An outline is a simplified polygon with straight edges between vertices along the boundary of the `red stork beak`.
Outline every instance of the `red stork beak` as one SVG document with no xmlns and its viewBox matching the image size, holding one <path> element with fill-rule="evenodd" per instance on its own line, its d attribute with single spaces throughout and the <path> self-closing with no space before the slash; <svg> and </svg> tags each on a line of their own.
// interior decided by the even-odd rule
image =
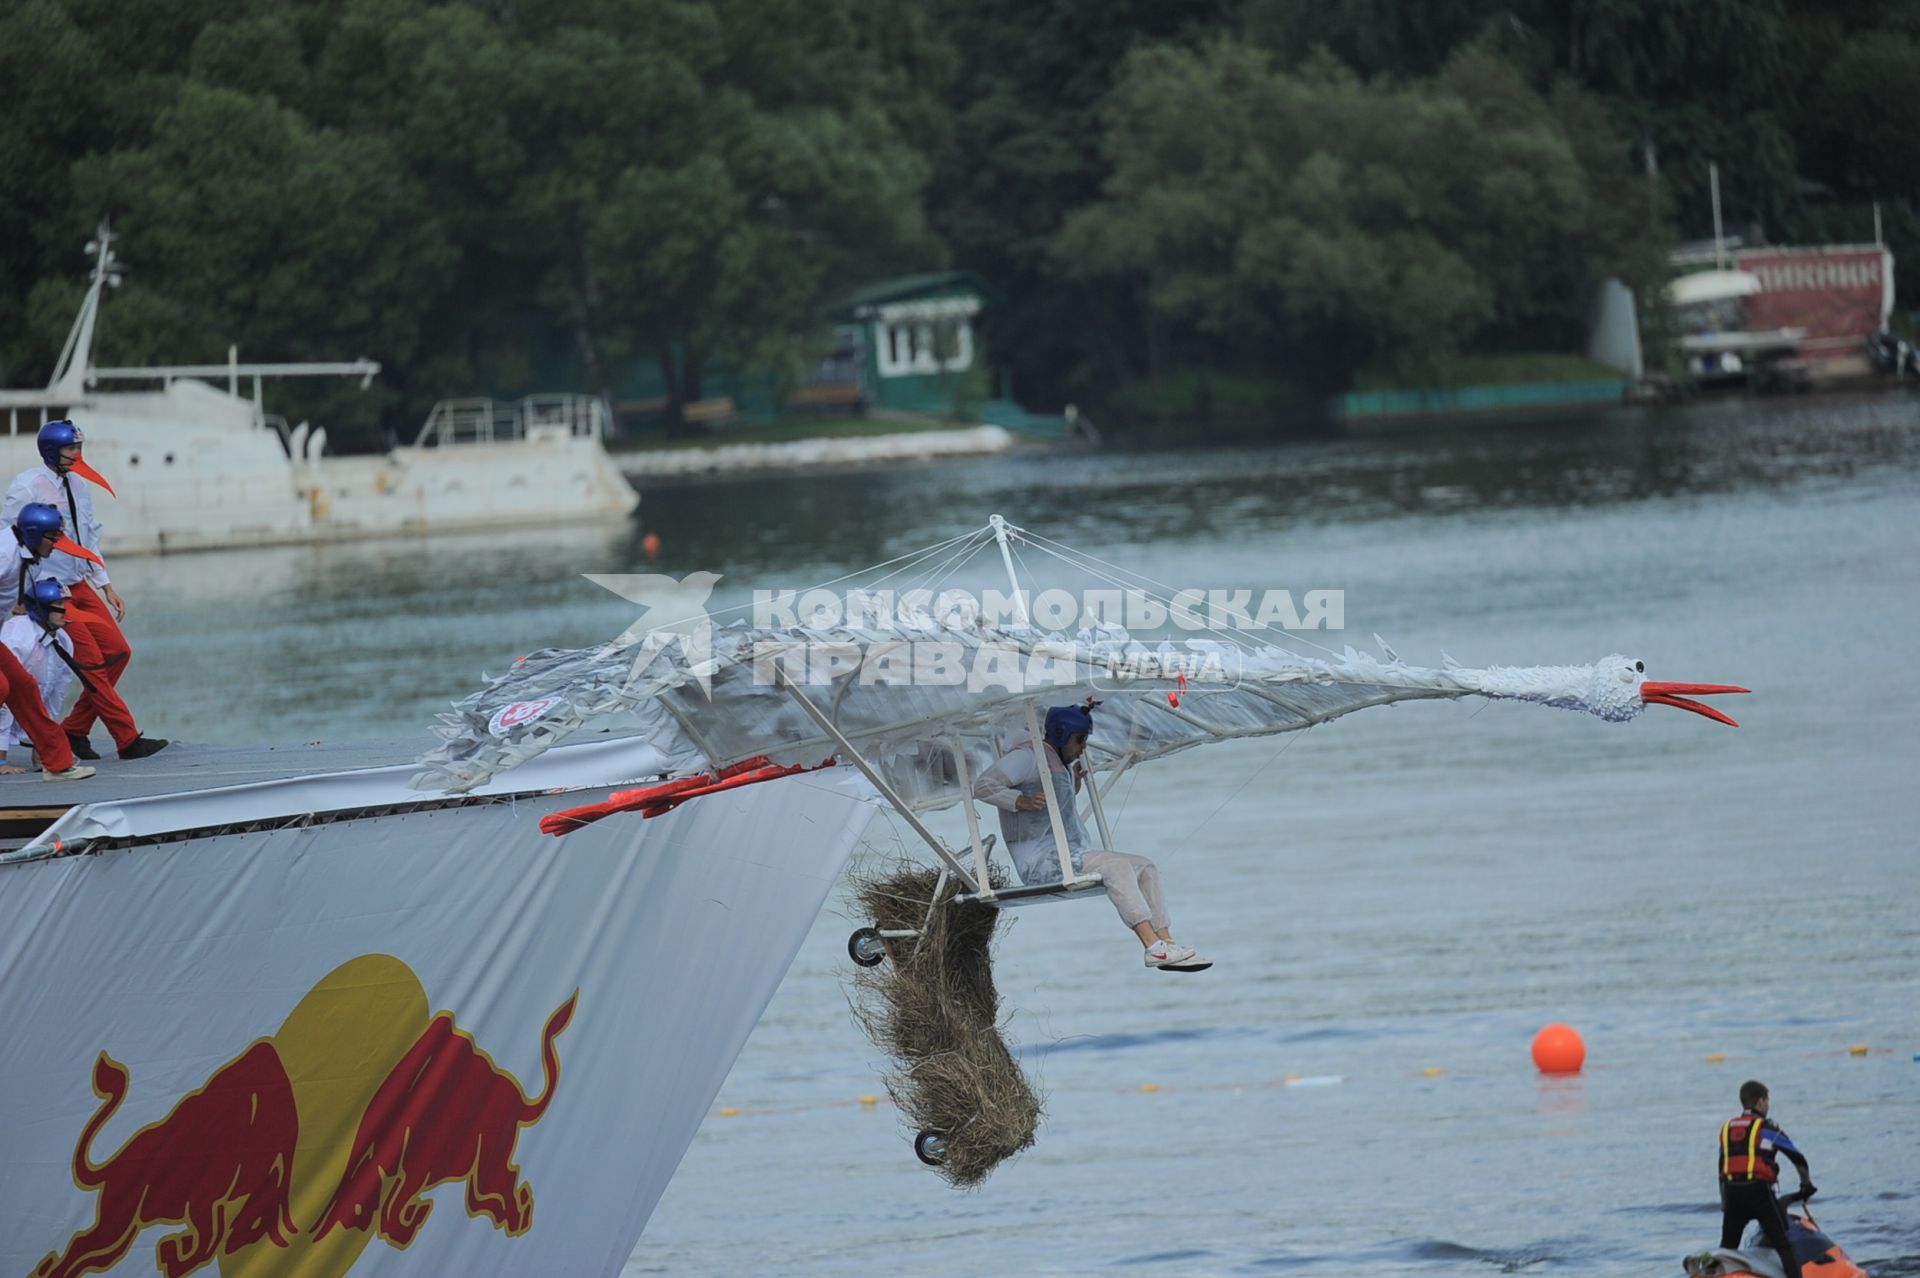
<svg viewBox="0 0 1920 1278">
<path fill-rule="evenodd" d="M 71 555 L 91 561 L 104 567 L 104 561 L 99 555 L 63 535 L 55 538 L 53 545 L 54 549 Z"/>
<path fill-rule="evenodd" d="M 1641 683 L 1640 692 L 1643 703 L 1671 706 L 1699 714 L 1729 726 L 1738 727 L 1738 723 L 1723 712 L 1688 698 L 1703 695 L 1749 693 L 1749 689 L 1734 685 L 1649 681 Z"/>
<path fill-rule="evenodd" d="M 96 471 L 81 457 L 76 457 L 69 468 L 71 472 L 103 488 L 117 499 L 117 494 L 109 482 Z"/>
</svg>

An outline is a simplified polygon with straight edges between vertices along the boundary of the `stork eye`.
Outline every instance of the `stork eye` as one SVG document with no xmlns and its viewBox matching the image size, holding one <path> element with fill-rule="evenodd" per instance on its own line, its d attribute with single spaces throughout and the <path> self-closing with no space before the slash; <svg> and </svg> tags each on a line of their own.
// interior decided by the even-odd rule
<svg viewBox="0 0 1920 1278">
<path fill-rule="evenodd" d="M 1636 672 L 1644 673 L 1645 667 L 1643 661 L 1636 660 L 1634 664 Z"/>
</svg>

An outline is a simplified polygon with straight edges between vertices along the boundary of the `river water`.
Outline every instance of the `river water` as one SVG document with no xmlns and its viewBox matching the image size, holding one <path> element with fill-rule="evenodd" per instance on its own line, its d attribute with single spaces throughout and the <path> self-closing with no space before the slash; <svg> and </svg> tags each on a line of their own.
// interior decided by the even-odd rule
<svg viewBox="0 0 1920 1278">
<path fill-rule="evenodd" d="M 1920 400 L 1868 397 L 1742 403 L 1416 431 L 1253 449 L 1035 455 L 839 473 L 692 482 L 648 492 L 632 527 L 144 560 L 119 566 L 138 655 L 125 685 L 147 731 L 205 741 L 392 739 L 534 646 L 591 644 L 624 628 L 632 610 L 581 572 L 720 573 L 714 604 L 820 581 L 966 530 L 992 513 L 1182 586 L 1343 590 L 1346 631 L 1307 639 L 1371 647 L 1376 632 L 1412 663 L 1537 664 L 1638 656 L 1653 678 L 1745 683 L 1756 695 L 1722 699 L 1739 731 L 1657 706 L 1629 726 L 1517 704 L 1426 703 L 1369 711 L 1304 734 L 1191 751 L 1140 769 L 1118 791 L 1120 842 L 1161 862 L 1178 932 L 1218 962 L 1202 976 L 1149 972 L 1103 902 L 1021 911 L 996 951 L 1010 1037 L 1048 1098 L 1038 1143 L 973 1193 L 954 1192 L 916 1163 L 879 1081 L 882 1063 L 846 1014 L 848 906 L 825 912 L 720 1095 L 656 1213 L 627 1273 L 840 1275 L 849 1271 L 1200 1274 L 1679 1274 L 1679 1257 L 1717 1241 L 1712 1140 L 1745 1077 L 1766 1080 L 1778 1119 L 1813 1160 L 1820 1222 L 1876 1275 L 1920 1275 L 1920 883 L 1914 791 L 1920 673 Z M 1589 1048 L 1581 1075 L 1548 1079 L 1531 1067 L 1531 1035 L 1553 1020 L 1576 1026 Z M 880 818 L 862 857 L 897 855 L 904 831 Z"/>
</svg>

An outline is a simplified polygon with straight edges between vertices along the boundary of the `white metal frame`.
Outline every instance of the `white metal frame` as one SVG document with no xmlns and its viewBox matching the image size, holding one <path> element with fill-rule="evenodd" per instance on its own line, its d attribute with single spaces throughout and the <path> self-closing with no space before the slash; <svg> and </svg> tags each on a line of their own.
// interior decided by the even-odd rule
<svg viewBox="0 0 1920 1278">
<path fill-rule="evenodd" d="M 822 709 L 797 685 L 782 664 L 773 664 L 775 683 L 789 694 L 813 723 L 835 743 L 843 758 L 859 769 L 929 848 L 941 864 L 927 918 L 938 903 L 950 879 L 958 879 L 968 890 L 955 896 L 955 903 L 978 901 L 998 908 L 1104 893 L 1105 883 L 1099 874 L 1075 873 L 1063 815 L 1052 782 L 1052 773 L 1035 697 L 1022 701 L 1028 740 L 1035 755 L 1061 875 L 1059 882 L 996 890 L 991 883 L 992 835 L 982 836 L 973 802 L 973 781 L 961 733 L 949 732 L 944 740 L 952 753 L 972 858 L 971 872 L 920 819 L 913 809 Z M 1013 564 L 1009 534 L 1017 530 L 996 513 L 989 519 L 1008 577 L 1018 620 L 1028 622 L 1025 595 Z M 1099 778 L 1089 768 L 1085 771 L 1092 814 L 1104 848 L 1112 848 L 1113 838 Z M 1104 788 L 1108 792 L 1138 757 L 1134 751 L 1122 753 Z M 922 936 L 927 923 L 919 929 L 890 929 L 877 932 L 883 938 L 900 940 Z M 1004 754 L 996 727 L 986 728 L 996 754 Z"/>
<path fill-rule="evenodd" d="M 844 758 L 853 763 L 931 849 L 944 866 L 943 875 L 950 873 L 967 885 L 970 893 L 979 893 L 980 885 L 963 864 L 925 824 L 871 763 L 801 689 L 776 662 L 773 669 L 776 682 L 790 694 L 808 717 L 836 743 Z"/>
</svg>

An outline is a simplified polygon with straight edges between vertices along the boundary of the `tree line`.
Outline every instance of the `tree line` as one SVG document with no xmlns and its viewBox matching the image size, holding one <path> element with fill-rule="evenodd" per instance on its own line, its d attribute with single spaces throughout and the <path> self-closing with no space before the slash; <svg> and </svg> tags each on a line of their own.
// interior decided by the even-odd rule
<svg viewBox="0 0 1920 1278">
<path fill-rule="evenodd" d="M 1868 239 L 1876 200 L 1905 285 L 1919 276 L 1920 139 L 1902 111 L 1920 86 L 1920 0 L 1048 0 L 173 0 L 17 0 L 0 13 L 0 76 L 12 98 L 0 121 L 0 371 L 11 386 L 45 380 L 85 283 L 79 246 L 100 216 L 112 217 L 129 269 L 100 326 L 101 363 L 211 362 L 236 343 L 254 361 L 372 356 L 386 368 L 373 393 L 313 385 L 293 392 L 341 438 L 410 431 L 437 397 L 532 388 L 538 370 L 564 361 L 590 392 L 611 394 L 643 364 L 684 404 L 717 369 L 794 379 L 824 349 L 822 319 L 834 296 L 890 275 L 964 265 L 1006 294 L 988 321 L 994 359 L 1029 403 L 1098 402 L 1197 371 L 1253 376 L 1314 393 L 1342 388 L 1368 369 L 1417 369 L 1452 353 L 1571 350 L 1600 278 L 1657 289 L 1672 242 L 1708 233 L 1707 162 L 1718 162 L 1729 225 L 1785 242 Z"/>
</svg>

